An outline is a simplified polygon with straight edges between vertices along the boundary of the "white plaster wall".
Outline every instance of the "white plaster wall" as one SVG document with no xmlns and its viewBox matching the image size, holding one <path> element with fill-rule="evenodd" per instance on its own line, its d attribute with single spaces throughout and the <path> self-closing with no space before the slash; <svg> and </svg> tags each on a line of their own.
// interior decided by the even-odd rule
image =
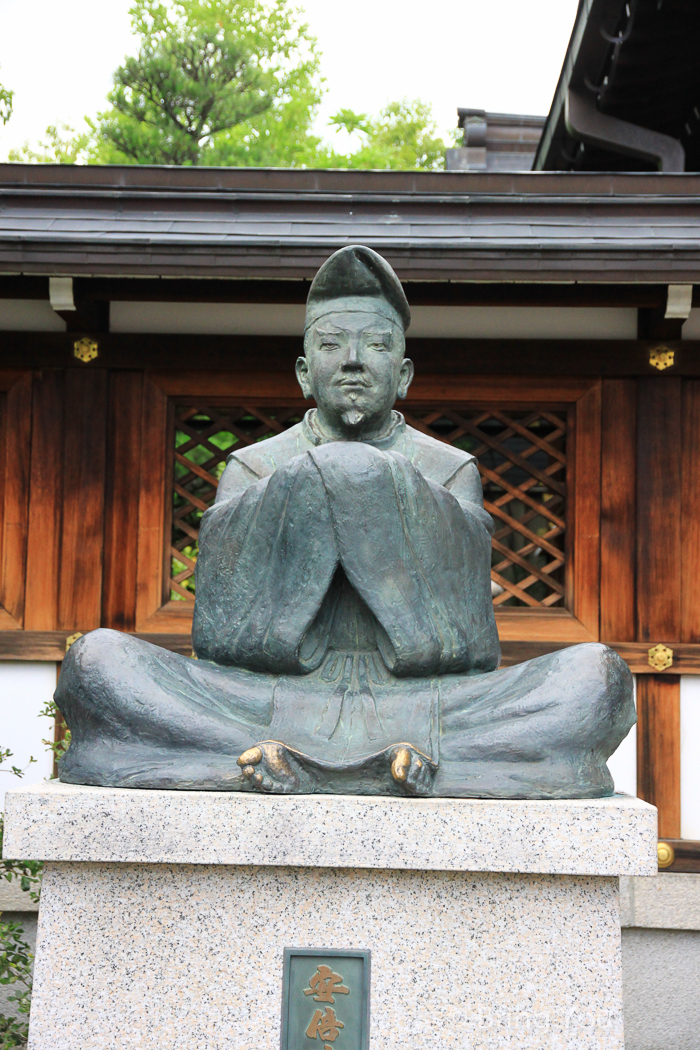
<svg viewBox="0 0 700 1050">
<path fill-rule="evenodd" d="M 700 676 L 681 676 L 681 837 L 700 841 Z"/>
<path fill-rule="evenodd" d="M 637 310 L 627 308 L 459 307 L 433 307 L 420 306 L 412 308 L 412 322 L 409 334 L 414 337 L 455 338 L 533 338 L 553 339 L 598 338 L 635 339 L 637 331 Z M 298 335 L 303 333 L 305 307 L 292 304 L 256 304 L 120 302 L 111 303 L 110 328 L 113 332 L 209 334 Z"/>
<path fill-rule="evenodd" d="M 44 331 L 65 332 L 66 324 L 52 308 L 48 300 L 24 300 L 0 299 L 0 330 L 11 331 Z"/>
<path fill-rule="evenodd" d="M 608 766 L 613 777 L 615 785 L 615 790 L 635 797 L 637 793 L 637 774 L 636 741 L 637 729 L 636 724 L 608 761 Z M 636 676 L 634 676 L 635 700 L 636 706 Z"/>
<path fill-rule="evenodd" d="M 303 335 L 305 310 L 304 305 L 286 304 L 201 303 L 121 302 L 113 301 L 110 307 L 110 331 L 115 332 L 186 334 L 277 335 Z"/>
<path fill-rule="evenodd" d="M 21 784 L 27 785 L 39 782 L 51 776 L 53 767 L 53 754 L 42 744 L 42 739 L 51 739 L 54 731 L 53 721 L 39 715 L 45 703 L 51 699 L 56 686 L 57 664 L 50 662 L 0 662 L 0 746 L 13 752 L 13 757 L 4 764 L 3 769 L 13 765 L 23 768 L 27 766 L 31 755 L 37 760 L 27 768 L 21 782 L 9 772 L 0 772 L 0 810 L 4 805 L 4 792 Z"/>
<path fill-rule="evenodd" d="M 412 322 L 409 335 L 415 337 L 474 338 L 611 339 L 637 339 L 637 309 L 631 308 L 488 307 L 444 307 L 422 306 L 412 308 Z"/>
</svg>

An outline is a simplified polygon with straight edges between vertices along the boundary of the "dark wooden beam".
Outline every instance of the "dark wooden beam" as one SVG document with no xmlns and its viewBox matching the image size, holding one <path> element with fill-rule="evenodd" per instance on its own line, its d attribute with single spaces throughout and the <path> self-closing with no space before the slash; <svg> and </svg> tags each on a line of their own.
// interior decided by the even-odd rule
<svg viewBox="0 0 700 1050">
<path fill-rule="evenodd" d="M 616 650 L 635 674 L 668 677 L 681 674 L 700 674 L 700 644 L 695 644 L 680 642 L 668 637 L 659 636 L 652 641 L 638 642 L 629 642 L 604 639 L 605 643 Z M 672 651 L 673 662 L 667 670 L 661 672 L 649 665 L 649 650 L 659 643 L 663 644 Z"/>
<path fill-rule="evenodd" d="M 74 293 L 75 311 L 56 311 L 65 322 L 68 333 L 77 333 L 82 334 L 88 331 L 95 334 L 109 333 L 110 302 L 106 300 L 98 300 L 83 294 Z"/>
<path fill-rule="evenodd" d="M 684 319 L 666 318 L 665 313 L 666 309 L 665 304 L 658 306 L 640 308 L 638 314 L 638 338 L 655 340 L 672 341 L 681 339 Z"/>
<path fill-rule="evenodd" d="M 512 283 L 469 281 L 405 281 L 404 286 L 410 305 L 588 307 L 628 307 L 664 311 L 668 289 L 665 284 L 557 283 Z M 302 279 L 275 280 L 158 278 L 76 277 L 73 284 L 77 304 L 80 297 L 94 302 L 113 301 L 216 303 L 261 303 L 304 304 L 311 281 Z M 29 299 L 49 299 L 49 278 L 33 275 L 0 276 L 0 298 Z"/>
<path fill-rule="evenodd" d="M 19 631 L 0 631 L 0 661 L 7 660 L 60 662 L 65 658 L 67 642 L 76 632 L 72 630 L 50 631 Z M 137 634 L 135 636 L 169 650 L 190 656 L 192 652 L 191 638 L 189 634 Z"/>
<path fill-rule="evenodd" d="M 61 661 L 65 654 L 65 642 L 78 628 L 56 631 L 12 630 L 0 631 L 0 660 Z M 670 643 L 674 656 L 674 662 L 667 672 L 658 673 L 648 665 L 648 643 L 609 642 L 608 644 L 618 652 L 635 673 L 647 677 L 675 679 L 680 674 L 700 674 L 700 644 Z M 567 648 L 572 643 L 544 641 L 501 641 L 503 667 L 510 666 Z M 190 633 L 151 633 L 135 635 L 161 647 L 188 655 L 192 652 Z M 109 619 L 104 626 L 134 619 L 127 596 L 119 607 L 119 594 L 114 592 L 108 612 Z"/>
<path fill-rule="evenodd" d="M 246 371 L 260 366 L 272 371 L 289 371 L 303 348 L 302 336 L 271 336 L 104 333 L 89 331 L 68 333 L 28 332 L 0 332 L 0 364 L 6 368 L 33 368 L 39 370 L 72 367 L 81 368 Z M 472 374 L 510 374 L 599 376 L 610 377 L 655 376 L 663 383 L 675 376 L 700 377 L 700 340 L 667 344 L 675 353 L 675 363 L 660 374 L 650 363 L 650 352 L 660 344 L 652 341 L 624 340 L 460 339 L 408 338 L 407 351 L 419 371 Z M 74 357 L 74 343 L 84 335 L 98 342 L 98 358 L 86 364 Z"/>
<path fill-rule="evenodd" d="M 663 841 L 673 849 L 674 858 L 672 863 L 659 870 L 663 872 L 700 873 L 700 841 L 674 838 L 663 836 Z"/>
<path fill-rule="evenodd" d="M 49 300 L 49 278 L 45 276 L 30 275 L 0 275 L 0 299 L 16 299 Z"/>
</svg>

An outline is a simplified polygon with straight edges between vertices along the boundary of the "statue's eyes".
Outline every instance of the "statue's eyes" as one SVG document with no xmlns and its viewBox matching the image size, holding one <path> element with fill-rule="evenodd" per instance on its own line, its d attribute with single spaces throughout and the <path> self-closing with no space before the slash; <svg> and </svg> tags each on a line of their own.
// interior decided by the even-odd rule
<svg viewBox="0 0 700 1050">
<path fill-rule="evenodd" d="M 333 351 L 339 349 L 338 344 L 331 341 L 323 341 L 320 345 L 320 349 L 329 351 Z"/>
</svg>

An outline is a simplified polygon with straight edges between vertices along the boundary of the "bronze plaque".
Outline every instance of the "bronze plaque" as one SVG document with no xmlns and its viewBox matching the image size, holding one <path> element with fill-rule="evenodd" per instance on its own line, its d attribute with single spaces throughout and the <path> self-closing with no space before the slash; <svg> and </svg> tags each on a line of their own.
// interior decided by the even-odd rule
<svg viewBox="0 0 700 1050">
<path fill-rule="evenodd" d="M 284 954 L 281 1050 L 368 1050 L 369 1027 L 370 951 L 285 948 Z"/>
</svg>

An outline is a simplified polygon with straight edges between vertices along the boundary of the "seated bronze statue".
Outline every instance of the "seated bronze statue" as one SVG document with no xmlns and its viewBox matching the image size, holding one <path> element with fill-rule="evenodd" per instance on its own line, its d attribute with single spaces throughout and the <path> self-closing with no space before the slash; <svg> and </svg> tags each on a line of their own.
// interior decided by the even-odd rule
<svg viewBox="0 0 700 1050">
<path fill-rule="evenodd" d="M 339 250 L 320 268 L 307 302 L 304 353 L 295 366 L 302 392 L 317 403 L 291 430 L 230 455 L 213 507 L 202 518 L 191 659 L 112 630 L 95 630 L 72 645 L 63 665 L 55 699 L 72 732 L 72 743 L 59 768 L 64 782 L 119 787 L 511 798 L 578 798 L 610 795 L 614 784 L 605 763 L 635 722 L 631 673 L 615 652 L 599 644 L 582 644 L 503 670 L 490 587 L 491 518 L 485 510 L 475 458 L 408 427 L 393 405 L 407 394 L 414 367 L 403 355 L 410 312 L 401 284 L 388 264 L 369 248 L 354 246 Z"/>
</svg>

